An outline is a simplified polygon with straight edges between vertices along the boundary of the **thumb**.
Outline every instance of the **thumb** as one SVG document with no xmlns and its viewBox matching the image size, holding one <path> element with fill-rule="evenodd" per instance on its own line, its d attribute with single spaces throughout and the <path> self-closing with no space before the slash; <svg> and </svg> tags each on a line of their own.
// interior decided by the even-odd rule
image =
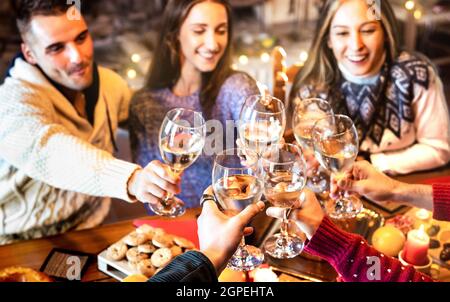
<svg viewBox="0 0 450 302">
<path fill-rule="evenodd" d="M 247 225 L 251 220 L 254 217 L 262 211 L 265 207 L 265 206 L 264 202 L 260 201 L 258 203 L 247 206 L 246 208 L 237 215 L 233 217 L 233 219 L 237 219 L 241 225 L 243 227 Z"/>
</svg>

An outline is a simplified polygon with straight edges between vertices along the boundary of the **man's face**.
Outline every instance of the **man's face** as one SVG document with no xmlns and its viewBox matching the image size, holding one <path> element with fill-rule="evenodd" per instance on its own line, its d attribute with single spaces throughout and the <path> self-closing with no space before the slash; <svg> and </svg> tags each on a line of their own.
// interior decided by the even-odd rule
<svg viewBox="0 0 450 302">
<path fill-rule="evenodd" d="M 86 23 L 82 17 L 78 20 L 70 20 L 65 13 L 57 16 L 39 16 L 33 17 L 30 23 L 29 31 L 24 36 L 24 43 L 21 48 L 28 62 L 39 66 L 47 76 L 57 83 L 72 90 L 81 91 L 85 89 L 91 85 L 93 80 L 93 42 L 88 30 Z"/>
</svg>

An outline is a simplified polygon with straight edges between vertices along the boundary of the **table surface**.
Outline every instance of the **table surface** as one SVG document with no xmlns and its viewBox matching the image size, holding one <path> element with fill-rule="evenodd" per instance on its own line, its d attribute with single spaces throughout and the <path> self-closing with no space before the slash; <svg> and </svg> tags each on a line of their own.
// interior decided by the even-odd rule
<svg viewBox="0 0 450 302">
<path fill-rule="evenodd" d="M 95 256 L 112 244 L 120 239 L 134 229 L 133 220 L 128 220 L 121 222 L 101 226 L 87 230 L 70 232 L 60 235 L 41 239 L 26 241 L 0 247 L 0 269 L 12 266 L 21 266 L 39 270 L 52 249 L 57 248 L 70 250 L 93 254 Z M 310 272 L 309 277 L 313 280 L 322 280 L 333 281 L 337 274 L 327 262 L 302 257 L 283 261 L 272 259 L 268 259 L 269 263 L 295 275 L 296 271 Z M 273 220 L 269 219 L 263 212 L 251 223 L 255 228 L 255 233 L 249 241 L 260 244 L 272 225 Z M 450 175 L 450 167 L 447 167 L 428 172 L 416 173 L 406 176 L 398 177 L 400 180 L 411 183 L 420 182 L 427 179 Z M 88 267 L 83 276 L 82 281 L 87 282 L 110 282 L 115 280 L 99 271 L 97 268 L 96 256 Z M 197 218 L 202 209 L 189 209 L 184 216 L 175 219 L 180 220 L 187 220 Z M 142 219 L 159 220 L 166 220 L 171 219 L 155 216 L 142 218 Z M 384 215 L 389 215 L 378 208 L 378 212 Z M 299 277 L 305 277 L 301 273 Z M 366 206 L 372 208 L 371 204 Z"/>
</svg>

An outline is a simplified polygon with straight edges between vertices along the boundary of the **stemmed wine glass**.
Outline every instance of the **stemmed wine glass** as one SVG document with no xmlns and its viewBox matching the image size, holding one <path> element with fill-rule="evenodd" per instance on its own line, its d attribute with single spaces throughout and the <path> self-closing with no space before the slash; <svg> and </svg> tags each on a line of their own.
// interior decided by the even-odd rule
<svg viewBox="0 0 450 302">
<path fill-rule="evenodd" d="M 292 121 L 295 138 L 302 148 L 302 150 L 310 154 L 314 154 L 314 148 L 312 138 L 312 130 L 316 122 L 320 119 L 333 114 L 330 104 L 325 100 L 318 98 L 310 98 L 306 99 L 301 99 L 297 102 Z M 316 193 L 322 193 L 328 188 L 328 176 L 323 173 L 319 168 L 314 168 L 310 173 L 311 177 L 307 181 L 307 187 Z"/>
<path fill-rule="evenodd" d="M 301 150 L 298 146 L 291 144 L 275 144 L 265 151 L 262 157 L 262 165 L 264 181 L 264 194 L 268 201 L 274 206 L 279 207 L 284 209 L 284 216 L 281 224 L 280 233 L 273 236 L 267 239 L 264 246 L 264 251 L 273 257 L 280 259 L 286 259 L 295 257 L 302 252 L 304 245 L 304 241 L 297 236 L 288 234 L 288 217 L 291 210 L 295 203 L 299 201 L 300 195 L 306 183 L 306 165 Z"/>
<path fill-rule="evenodd" d="M 263 192 L 263 185 L 259 177 L 258 159 L 258 155 L 254 152 L 250 150 L 236 149 L 228 149 L 218 154 L 215 159 L 212 175 L 213 190 L 216 198 L 220 206 L 226 214 L 232 216 L 237 214 L 249 205 L 259 201 Z M 264 262 L 264 255 L 260 249 L 249 245 L 246 246 L 244 236 L 237 250 L 228 263 L 228 267 L 235 270 L 244 271 L 249 271 L 254 269 Z M 228 240 L 224 237 L 223 240 Z"/>
<path fill-rule="evenodd" d="M 283 136 L 286 125 L 286 116 L 284 103 L 280 100 L 269 95 L 252 95 L 247 98 L 242 108 L 240 113 L 238 129 L 240 139 L 245 148 L 253 150 L 260 156 L 264 150 L 272 144 L 276 144 L 279 143 Z"/>
<path fill-rule="evenodd" d="M 176 108 L 167 113 L 161 126 L 159 136 L 159 147 L 161 156 L 164 162 L 170 166 L 172 172 L 179 175 L 187 168 L 194 163 L 201 153 L 205 144 L 206 130 L 205 121 L 201 113 L 192 110 L 180 108 Z M 183 202 L 172 194 L 168 193 L 165 199 L 157 204 L 149 204 L 150 209 L 159 216 L 177 217 L 183 215 L 186 209 Z"/>
<path fill-rule="evenodd" d="M 357 131 L 352 121 L 348 116 L 342 115 L 330 115 L 317 121 L 313 129 L 313 142 L 316 157 L 322 166 L 334 174 L 337 179 L 343 177 L 346 171 L 350 170 L 357 156 L 359 148 L 359 143 Z M 330 217 L 336 219 L 346 219 L 355 217 L 362 210 L 363 206 L 361 200 L 354 195 L 346 195 L 341 191 L 337 200 L 330 200 L 325 203 L 325 210 Z"/>
</svg>

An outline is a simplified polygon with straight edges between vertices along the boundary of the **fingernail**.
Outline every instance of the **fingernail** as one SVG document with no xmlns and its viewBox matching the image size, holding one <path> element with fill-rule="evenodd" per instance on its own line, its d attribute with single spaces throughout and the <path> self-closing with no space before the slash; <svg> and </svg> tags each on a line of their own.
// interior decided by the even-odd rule
<svg viewBox="0 0 450 302">
<path fill-rule="evenodd" d="M 264 210 L 265 206 L 264 202 L 260 201 L 256 204 L 260 210 Z"/>
</svg>

